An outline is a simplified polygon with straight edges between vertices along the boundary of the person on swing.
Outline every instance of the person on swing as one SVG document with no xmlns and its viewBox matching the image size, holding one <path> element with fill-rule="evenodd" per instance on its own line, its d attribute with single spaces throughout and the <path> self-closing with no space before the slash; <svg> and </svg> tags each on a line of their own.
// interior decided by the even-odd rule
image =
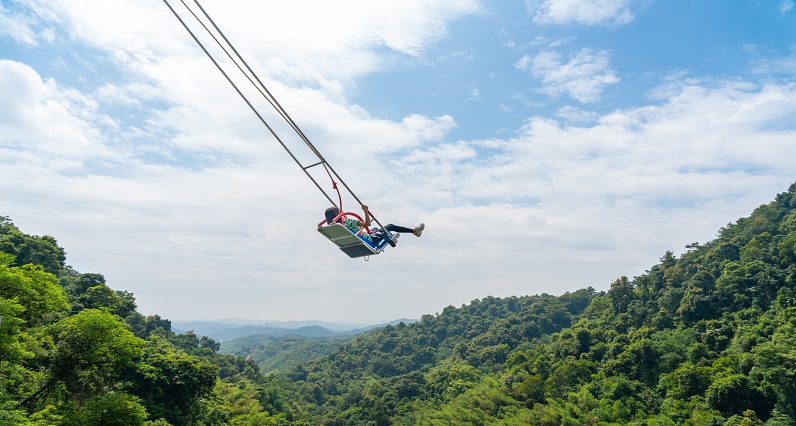
<svg viewBox="0 0 796 426">
<path fill-rule="evenodd" d="M 371 219 L 367 205 L 362 205 L 362 209 L 364 214 L 364 223 L 355 218 L 348 218 L 343 221 L 340 217 L 335 222 L 342 224 L 352 232 L 375 245 L 379 244 L 381 240 L 385 238 L 384 229 L 389 232 L 404 233 L 411 233 L 420 238 L 425 227 L 424 223 L 420 223 L 417 227 L 411 228 L 392 224 L 388 224 L 382 229 L 375 229 L 368 233 L 365 228 L 371 226 Z M 332 223 L 340 213 L 339 209 L 333 206 L 325 210 L 325 217 L 327 225 Z"/>
</svg>

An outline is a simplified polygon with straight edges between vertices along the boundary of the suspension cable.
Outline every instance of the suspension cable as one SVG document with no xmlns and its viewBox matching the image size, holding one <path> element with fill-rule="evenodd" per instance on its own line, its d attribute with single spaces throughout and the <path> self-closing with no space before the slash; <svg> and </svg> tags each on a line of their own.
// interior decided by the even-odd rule
<svg viewBox="0 0 796 426">
<path fill-rule="evenodd" d="M 363 204 L 361 201 L 340 176 L 322 155 L 263 83 L 247 62 L 232 44 L 215 22 L 201 5 L 198 0 L 193 0 L 198 7 L 227 45 L 236 54 L 234 59 L 220 42 L 203 23 L 202 24 L 198 17 L 194 16 L 227 55 L 252 84 L 269 103 L 291 127 L 307 146 L 317 157 L 327 170 L 327 173 L 331 172 L 340 182 L 361 207 Z M 238 64 L 238 60 L 243 65 L 251 76 L 256 80 L 257 84 L 249 78 L 247 73 Z M 335 189 L 337 189 L 333 178 L 332 180 Z M 342 205 L 338 207 L 342 210 Z M 180 0 L 185 4 L 184 0 Z"/>
<path fill-rule="evenodd" d="M 250 79 L 237 63 L 237 60 L 230 55 L 227 51 L 206 27 L 202 24 L 205 29 L 234 63 L 243 74 L 246 75 L 250 82 L 294 130 L 300 137 L 316 155 L 320 159 L 325 162 L 322 156 L 295 122 L 262 82 L 245 60 L 238 52 L 215 22 L 197 0 L 193 0 L 214 28 L 223 39 L 243 65 L 257 82 L 257 85 Z"/>
<path fill-rule="evenodd" d="M 318 162 L 308 166 L 303 165 L 234 82 L 223 68 L 207 49 L 171 5 L 168 0 L 163 0 L 174 15 L 199 46 L 258 118 L 296 163 L 333 206 L 336 204 L 310 173 L 308 169 L 318 165 L 323 165 L 337 193 L 339 204 L 338 208 L 342 211 L 342 197 L 334 177 L 339 181 L 360 206 L 364 206 L 362 202 L 318 150 L 267 88 L 249 65 L 197 0 L 193 0 L 196 5 L 218 34 L 223 39 L 224 43 L 208 28 L 202 20 L 183 0 L 179 0 L 183 5 L 251 84 L 285 121 L 318 159 Z M 371 214 L 372 219 L 383 229 L 382 224 Z M 230 51 L 230 50 L 234 53 L 234 58 Z"/>
<path fill-rule="evenodd" d="M 168 0 L 163 0 L 175 16 L 195 41 L 235 90 L 244 101 L 255 114 L 261 122 L 288 153 L 295 162 L 301 167 L 304 172 L 329 201 L 333 204 L 335 203 L 303 166 L 296 156 L 290 150 L 249 100 L 242 92 L 220 65 L 191 30 L 179 15 L 172 7 Z M 182 3 L 190 10 L 185 3 L 181 0 Z"/>
</svg>

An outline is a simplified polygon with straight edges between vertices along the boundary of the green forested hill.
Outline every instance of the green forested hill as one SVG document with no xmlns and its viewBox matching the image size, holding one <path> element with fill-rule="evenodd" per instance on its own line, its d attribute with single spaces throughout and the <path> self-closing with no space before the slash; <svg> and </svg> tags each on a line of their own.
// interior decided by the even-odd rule
<svg viewBox="0 0 796 426">
<path fill-rule="evenodd" d="M 689 245 L 690 250 L 677 259 L 670 251 L 644 275 L 631 279 L 619 277 L 604 294 L 587 289 L 558 297 L 546 296 L 498 298 L 488 297 L 459 308 L 449 307 L 437 316 L 426 315 L 417 324 L 379 329 L 342 346 L 327 357 L 299 366 L 288 375 L 293 396 L 316 423 L 329 424 L 569 424 L 730 425 L 741 424 L 796 424 L 796 198 L 796 183 L 771 203 L 759 207 L 748 217 L 722 228 L 714 242 Z"/>
<path fill-rule="evenodd" d="M 253 335 L 239 338 L 221 344 L 220 352 L 242 356 L 256 363 L 263 373 L 280 371 L 282 372 L 289 371 L 297 365 L 328 354 L 351 338 L 347 336 L 316 338 L 297 335 L 279 336 Z"/>
<path fill-rule="evenodd" d="M 316 326 L 310 326 L 296 329 L 282 329 L 280 333 L 247 335 L 227 341 L 221 341 L 219 353 L 238 355 L 257 363 L 263 373 L 287 371 L 302 363 L 328 354 L 354 336 L 381 326 L 371 326 L 339 332 L 331 332 L 324 328 Z M 389 325 L 396 325 L 402 322 L 411 323 L 417 320 L 402 319 L 389 323 Z"/>
<path fill-rule="evenodd" d="M 372 425 L 526 425 L 627 425 L 796 425 L 796 183 L 770 203 L 757 208 L 751 215 L 721 229 L 715 241 L 693 245 L 679 258 L 669 251 L 641 277 L 619 277 L 605 293 L 589 288 L 558 296 L 487 297 L 459 307 L 450 306 L 437 315 L 424 315 L 419 322 L 376 328 L 340 345 L 325 356 L 299 364 L 285 373 L 261 375 L 255 362 L 217 353 L 218 344 L 210 339 L 171 333 L 168 320 L 138 315 L 132 293 L 111 290 L 99 274 L 81 274 L 64 265 L 64 253 L 53 238 L 24 235 L 5 218 L 0 225 L 0 264 L 0 424 L 99 424 Z"/>
<path fill-rule="evenodd" d="M 156 315 L 145 317 L 136 311 L 135 299 L 130 292 L 111 290 L 101 274 L 77 272 L 65 264 L 65 252 L 51 236 L 38 237 L 24 234 L 6 216 L 0 219 L 0 425 L 30 425 L 105 426 L 225 424 L 235 420 L 237 412 L 233 401 L 246 400 L 237 394 L 247 386 L 249 377 L 260 378 L 256 364 L 247 362 L 243 358 L 217 354 L 218 344 L 212 340 L 189 334 L 177 335 L 171 331 L 170 322 Z M 276 412 L 272 407 L 256 403 L 258 407 Z M 259 387 L 257 391 L 267 395 L 265 387 Z"/>
</svg>

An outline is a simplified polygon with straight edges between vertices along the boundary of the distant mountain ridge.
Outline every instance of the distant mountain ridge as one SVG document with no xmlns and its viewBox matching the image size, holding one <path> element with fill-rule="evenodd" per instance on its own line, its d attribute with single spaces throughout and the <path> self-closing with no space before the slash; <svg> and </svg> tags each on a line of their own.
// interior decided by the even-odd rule
<svg viewBox="0 0 796 426">
<path fill-rule="evenodd" d="M 185 333 L 190 331 L 199 336 L 205 336 L 219 342 L 227 342 L 238 338 L 257 335 L 270 336 L 280 336 L 295 335 L 314 338 L 325 337 L 355 335 L 371 329 L 388 325 L 396 325 L 400 323 L 408 324 L 418 321 L 415 319 L 401 318 L 387 323 L 367 325 L 361 324 L 329 322 L 309 320 L 303 321 L 263 321 L 234 319 L 230 320 L 172 320 L 172 326 L 176 333 Z"/>
<path fill-rule="evenodd" d="M 279 329 L 275 333 L 270 326 L 267 334 L 246 334 L 230 340 L 220 341 L 220 353 L 238 355 L 250 359 L 258 364 L 262 372 L 280 371 L 285 372 L 301 364 L 328 354 L 346 341 L 372 330 L 387 326 L 399 326 L 413 323 L 418 321 L 404 318 L 384 324 L 368 326 L 343 332 L 334 332 L 320 326 L 307 326 L 294 329 Z M 227 332 L 234 334 L 246 333 L 262 328 L 255 326 L 247 326 L 238 328 L 218 331 L 218 337 Z"/>
</svg>

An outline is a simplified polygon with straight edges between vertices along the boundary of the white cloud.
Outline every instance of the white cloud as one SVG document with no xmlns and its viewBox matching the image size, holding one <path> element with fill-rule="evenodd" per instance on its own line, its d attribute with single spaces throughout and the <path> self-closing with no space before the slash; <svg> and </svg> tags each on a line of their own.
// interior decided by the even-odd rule
<svg viewBox="0 0 796 426">
<path fill-rule="evenodd" d="M 348 260 L 313 229 L 328 204 L 196 48 L 162 3 L 81 1 L 40 2 L 39 29 L 61 19 L 51 38 L 90 58 L 113 66 L 115 75 L 96 73 L 79 90 L 17 61 L 0 61 L 0 206 L 25 232 L 54 235 L 68 251 L 68 262 L 82 272 L 102 272 L 113 287 L 134 292 L 143 312 L 172 318 L 240 316 L 258 318 L 378 321 L 433 312 L 481 297 L 561 292 L 591 285 L 603 289 L 620 274 L 639 274 L 667 250 L 712 238 L 716 229 L 785 188 L 796 172 L 793 146 L 796 88 L 790 84 L 704 83 L 675 74 L 654 105 L 600 114 L 565 106 L 550 116 L 532 116 L 508 138 L 451 140 L 455 112 L 384 119 L 346 100 L 357 77 L 379 70 L 396 54 L 422 61 L 428 45 L 445 37 L 449 21 L 479 11 L 477 2 L 258 3 L 245 13 L 227 3 L 208 0 L 206 6 L 241 51 L 251 58 L 267 85 L 345 179 L 381 220 L 405 225 L 428 224 L 422 239 L 404 235 L 397 248 L 366 262 Z M 546 93 L 592 103 L 617 78 L 606 51 L 583 50 L 569 57 L 546 51 L 525 57 L 515 65 L 543 82 Z M 330 190 L 330 183 L 321 171 L 321 185 Z M 539 107 L 517 94 L 526 107 Z"/>
<path fill-rule="evenodd" d="M 0 143 L 0 162 L 5 162 L 23 153 L 33 155 L 37 163 L 49 163 L 49 167 L 72 169 L 91 159 L 109 158 L 114 156 L 99 143 L 100 134 L 92 123 L 98 116 L 96 103 L 91 98 L 73 90 L 60 87 L 52 80 L 44 80 L 29 66 L 17 62 L 0 59 Z"/>
<path fill-rule="evenodd" d="M 27 9 L 21 4 L 14 5 L 15 9 L 10 9 L 3 4 L 0 4 L 0 37 L 5 36 L 27 45 L 37 46 L 40 38 L 48 42 L 52 41 L 52 30 L 47 28 L 43 29 L 37 28 L 37 20 L 30 16 L 29 10 L 21 11 L 18 8 Z"/>
<path fill-rule="evenodd" d="M 422 171 L 455 170 L 460 173 L 450 180 L 457 183 L 462 193 L 469 193 L 488 186 L 499 175 L 511 193 L 504 198 L 492 189 L 487 190 L 498 200 L 510 203 L 511 199 L 538 198 L 546 194 L 565 204 L 567 199 L 624 199 L 628 197 L 661 202 L 658 206 L 668 210 L 665 200 L 711 199 L 727 194 L 713 183 L 748 173 L 749 180 L 764 179 L 767 170 L 788 170 L 794 168 L 792 146 L 795 128 L 762 133 L 761 128 L 771 127 L 771 123 L 787 122 L 796 112 L 796 86 L 791 84 L 759 86 L 729 82 L 714 88 L 695 86 L 687 87 L 662 105 L 614 112 L 600 117 L 595 125 L 583 126 L 538 117 L 530 118 L 518 138 L 485 143 L 474 141 L 470 145 L 492 147 L 477 157 L 463 157 L 465 164 L 418 164 L 411 170 L 423 177 Z M 713 184 L 703 186 L 687 184 L 695 176 Z M 556 188 L 548 193 L 540 188 Z"/>
<path fill-rule="evenodd" d="M 775 191 L 785 190 L 789 182 L 781 177 L 796 174 L 796 154 L 792 149 L 796 128 L 768 133 L 760 130 L 771 122 L 786 120 L 796 112 L 796 87 L 788 85 L 758 87 L 728 82 L 715 88 L 688 87 L 662 105 L 619 111 L 600 117 L 595 125 L 575 125 L 538 117 L 531 118 L 516 138 L 461 142 L 421 151 L 404 160 L 406 188 L 426 188 L 411 191 L 413 204 L 436 206 L 432 230 L 471 250 L 455 251 L 462 261 L 453 267 L 463 275 L 474 276 L 485 270 L 493 289 L 505 288 L 496 283 L 519 276 L 534 275 L 535 291 L 556 291 L 552 283 L 571 280 L 594 285 L 616 278 L 608 272 L 598 279 L 562 269 L 552 276 L 548 267 L 566 259 L 592 265 L 615 261 L 620 252 L 627 262 L 622 273 L 641 274 L 645 262 L 634 256 L 652 252 L 658 256 L 694 241 L 712 240 L 715 231 L 729 221 L 749 214 L 748 208 L 739 208 L 739 198 L 749 207 L 769 200 Z M 752 194 L 767 186 L 771 195 L 758 199 Z M 412 251 L 432 252 L 425 245 Z M 463 155 L 441 155 L 445 152 L 457 152 Z M 647 266 L 656 260 L 648 257 Z"/>
<path fill-rule="evenodd" d="M 263 73 L 287 82 L 300 82 L 327 85 L 335 78 L 344 81 L 388 65 L 375 51 L 386 48 L 398 54 L 418 57 L 423 55 L 428 45 L 435 43 L 447 36 L 447 23 L 462 16 L 480 13 L 481 7 L 477 0 L 456 1 L 446 0 L 425 1 L 419 0 L 400 2 L 360 0 L 342 3 L 334 3 L 303 0 L 286 3 L 236 3 L 235 7 L 220 0 L 202 1 L 204 7 L 240 52 L 244 52 L 254 67 Z M 201 54 L 163 2 L 82 0 L 77 2 L 63 0 L 39 1 L 37 7 L 51 11 L 68 25 L 68 35 L 110 51 L 124 51 L 135 57 L 147 57 L 153 54 Z M 171 4 L 201 38 L 202 32 L 178 1 Z"/>
<path fill-rule="evenodd" d="M 599 51 L 595 52 L 590 49 L 583 49 L 568 58 L 565 64 L 562 57 L 559 53 L 551 51 L 541 51 L 535 56 L 525 55 L 514 65 L 520 70 L 529 71 L 534 78 L 540 79 L 544 87 L 539 91 L 554 97 L 564 93 L 583 104 L 597 101 L 606 86 L 620 82 L 616 71 L 610 68 L 610 54 L 606 51 Z"/>
<path fill-rule="evenodd" d="M 428 119 L 410 115 L 402 124 L 373 119 L 356 105 L 345 105 L 344 87 L 351 79 L 384 65 L 376 54 L 385 47 L 401 55 L 421 56 L 427 47 L 447 35 L 447 22 L 467 14 L 481 13 L 479 1 L 466 1 L 360 2 L 343 5 L 311 1 L 287 4 L 241 3 L 237 8 L 218 1 L 206 1 L 203 5 L 258 72 L 265 83 L 291 114 L 302 119 L 302 128 L 313 138 L 326 138 L 334 149 L 338 140 L 353 150 L 375 152 L 382 150 L 382 144 L 373 144 L 372 135 L 382 131 L 385 145 L 404 147 L 437 137 L 454 123 L 451 118 Z M 274 149 L 261 139 L 271 137 L 246 108 L 161 2 L 145 3 L 133 1 L 107 2 L 95 0 L 31 2 L 38 19 L 37 25 L 60 24 L 56 38 L 76 40 L 106 52 L 107 58 L 125 75 L 103 83 L 103 75 L 94 76 L 98 87 L 93 95 L 103 107 L 123 107 L 134 111 L 142 123 L 135 127 L 120 128 L 117 137 L 127 140 L 136 139 L 134 150 L 143 154 L 154 153 L 173 160 L 187 154 L 211 160 L 249 161 L 272 156 Z M 295 138 L 285 134 L 286 127 L 256 92 L 243 88 L 245 92 L 289 146 L 302 145 Z M 331 128 L 324 124 L 333 119 L 339 124 Z M 265 16 L 270 25 L 261 25 Z M 323 122 L 324 129 L 313 128 Z"/>
<path fill-rule="evenodd" d="M 500 296 L 569 290 L 591 285 L 602 289 L 619 274 L 639 274 L 665 252 L 698 240 L 705 241 L 728 221 L 748 214 L 746 206 L 768 201 L 775 190 L 784 190 L 787 183 L 776 176 L 794 175 L 794 129 L 760 132 L 761 124 L 796 115 L 796 88 L 788 85 L 755 86 L 730 83 L 714 87 L 689 86 L 661 105 L 620 111 L 599 117 L 595 123 L 581 126 L 533 116 L 515 138 L 439 143 L 455 122 L 449 117 L 411 116 L 397 124 L 351 115 L 351 138 L 359 128 L 379 142 L 379 151 L 345 152 L 346 139 L 330 154 L 382 220 L 412 226 L 423 220 L 429 228 L 420 240 L 404 235 L 397 248 L 370 262 L 350 262 L 310 228 L 320 220 L 324 202 L 280 151 L 252 165 L 230 164 L 196 170 L 133 163 L 130 179 L 106 176 L 64 176 L 48 169 L 33 170 L 21 159 L 1 169 L 0 178 L 5 210 L 26 232 L 54 234 L 69 251 L 69 262 L 84 272 L 102 272 L 115 287 L 133 291 L 145 313 L 158 313 L 171 317 L 223 317 L 234 311 L 242 316 L 265 318 L 313 318 L 372 321 L 428 313 L 490 294 Z M 62 112 L 49 112 L 51 123 L 63 122 L 80 131 L 85 122 Z M 25 67 L 13 74 L 26 76 L 39 91 L 39 100 L 54 94 Z M 7 197 L 22 178 L 27 196 Z M 390 268 L 390 275 L 373 278 L 373 268 Z M 318 130 L 333 121 L 318 114 Z M 432 144 L 401 144 L 403 138 Z M 329 106 L 309 102 L 323 112 Z M 761 200 L 750 194 L 771 193 Z M 567 268 L 575 261 L 584 268 Z M 57 221 L 47 212 L 59 211 Z M 412 265 L 409 271 L 395 265 Z"/>
<path fill-rule="evenodd" d="M 781 0 L 780 3 L 779 10 L 780 14 L 784 15 L 788 13 L 792 10 L 794 9 L 794 4 L 793 0 Z"/>
<path fill-rule="evenodd" d="M 635 18 L 632 9 L 633 0 L 525 0 L 529 12 L 533 17 L 534 22 L 542 24 L 555 24 L 559 25 L 570 24 L 618 26 L 627 24 Z"/>
<path fill-rule="evenodd" d="M 565 106 L 558 110 L 557 114 L 555 115 L 561 118 L 566 122 L 570 124 L 585 124 L 593 122 L 597 119 L 598 115 L 591 111 L 586 111 L 570 106 Z"/>
<path fill-rule="evenodd" d="M 793 75 L 796 71 L 796 46 L 793 46 L 789 54 L 780 56 L 765 56 L 761 55 L 757 56 L 751 61 L 753 72 L 760 74 L 780 74 Z"/>
</svg>

